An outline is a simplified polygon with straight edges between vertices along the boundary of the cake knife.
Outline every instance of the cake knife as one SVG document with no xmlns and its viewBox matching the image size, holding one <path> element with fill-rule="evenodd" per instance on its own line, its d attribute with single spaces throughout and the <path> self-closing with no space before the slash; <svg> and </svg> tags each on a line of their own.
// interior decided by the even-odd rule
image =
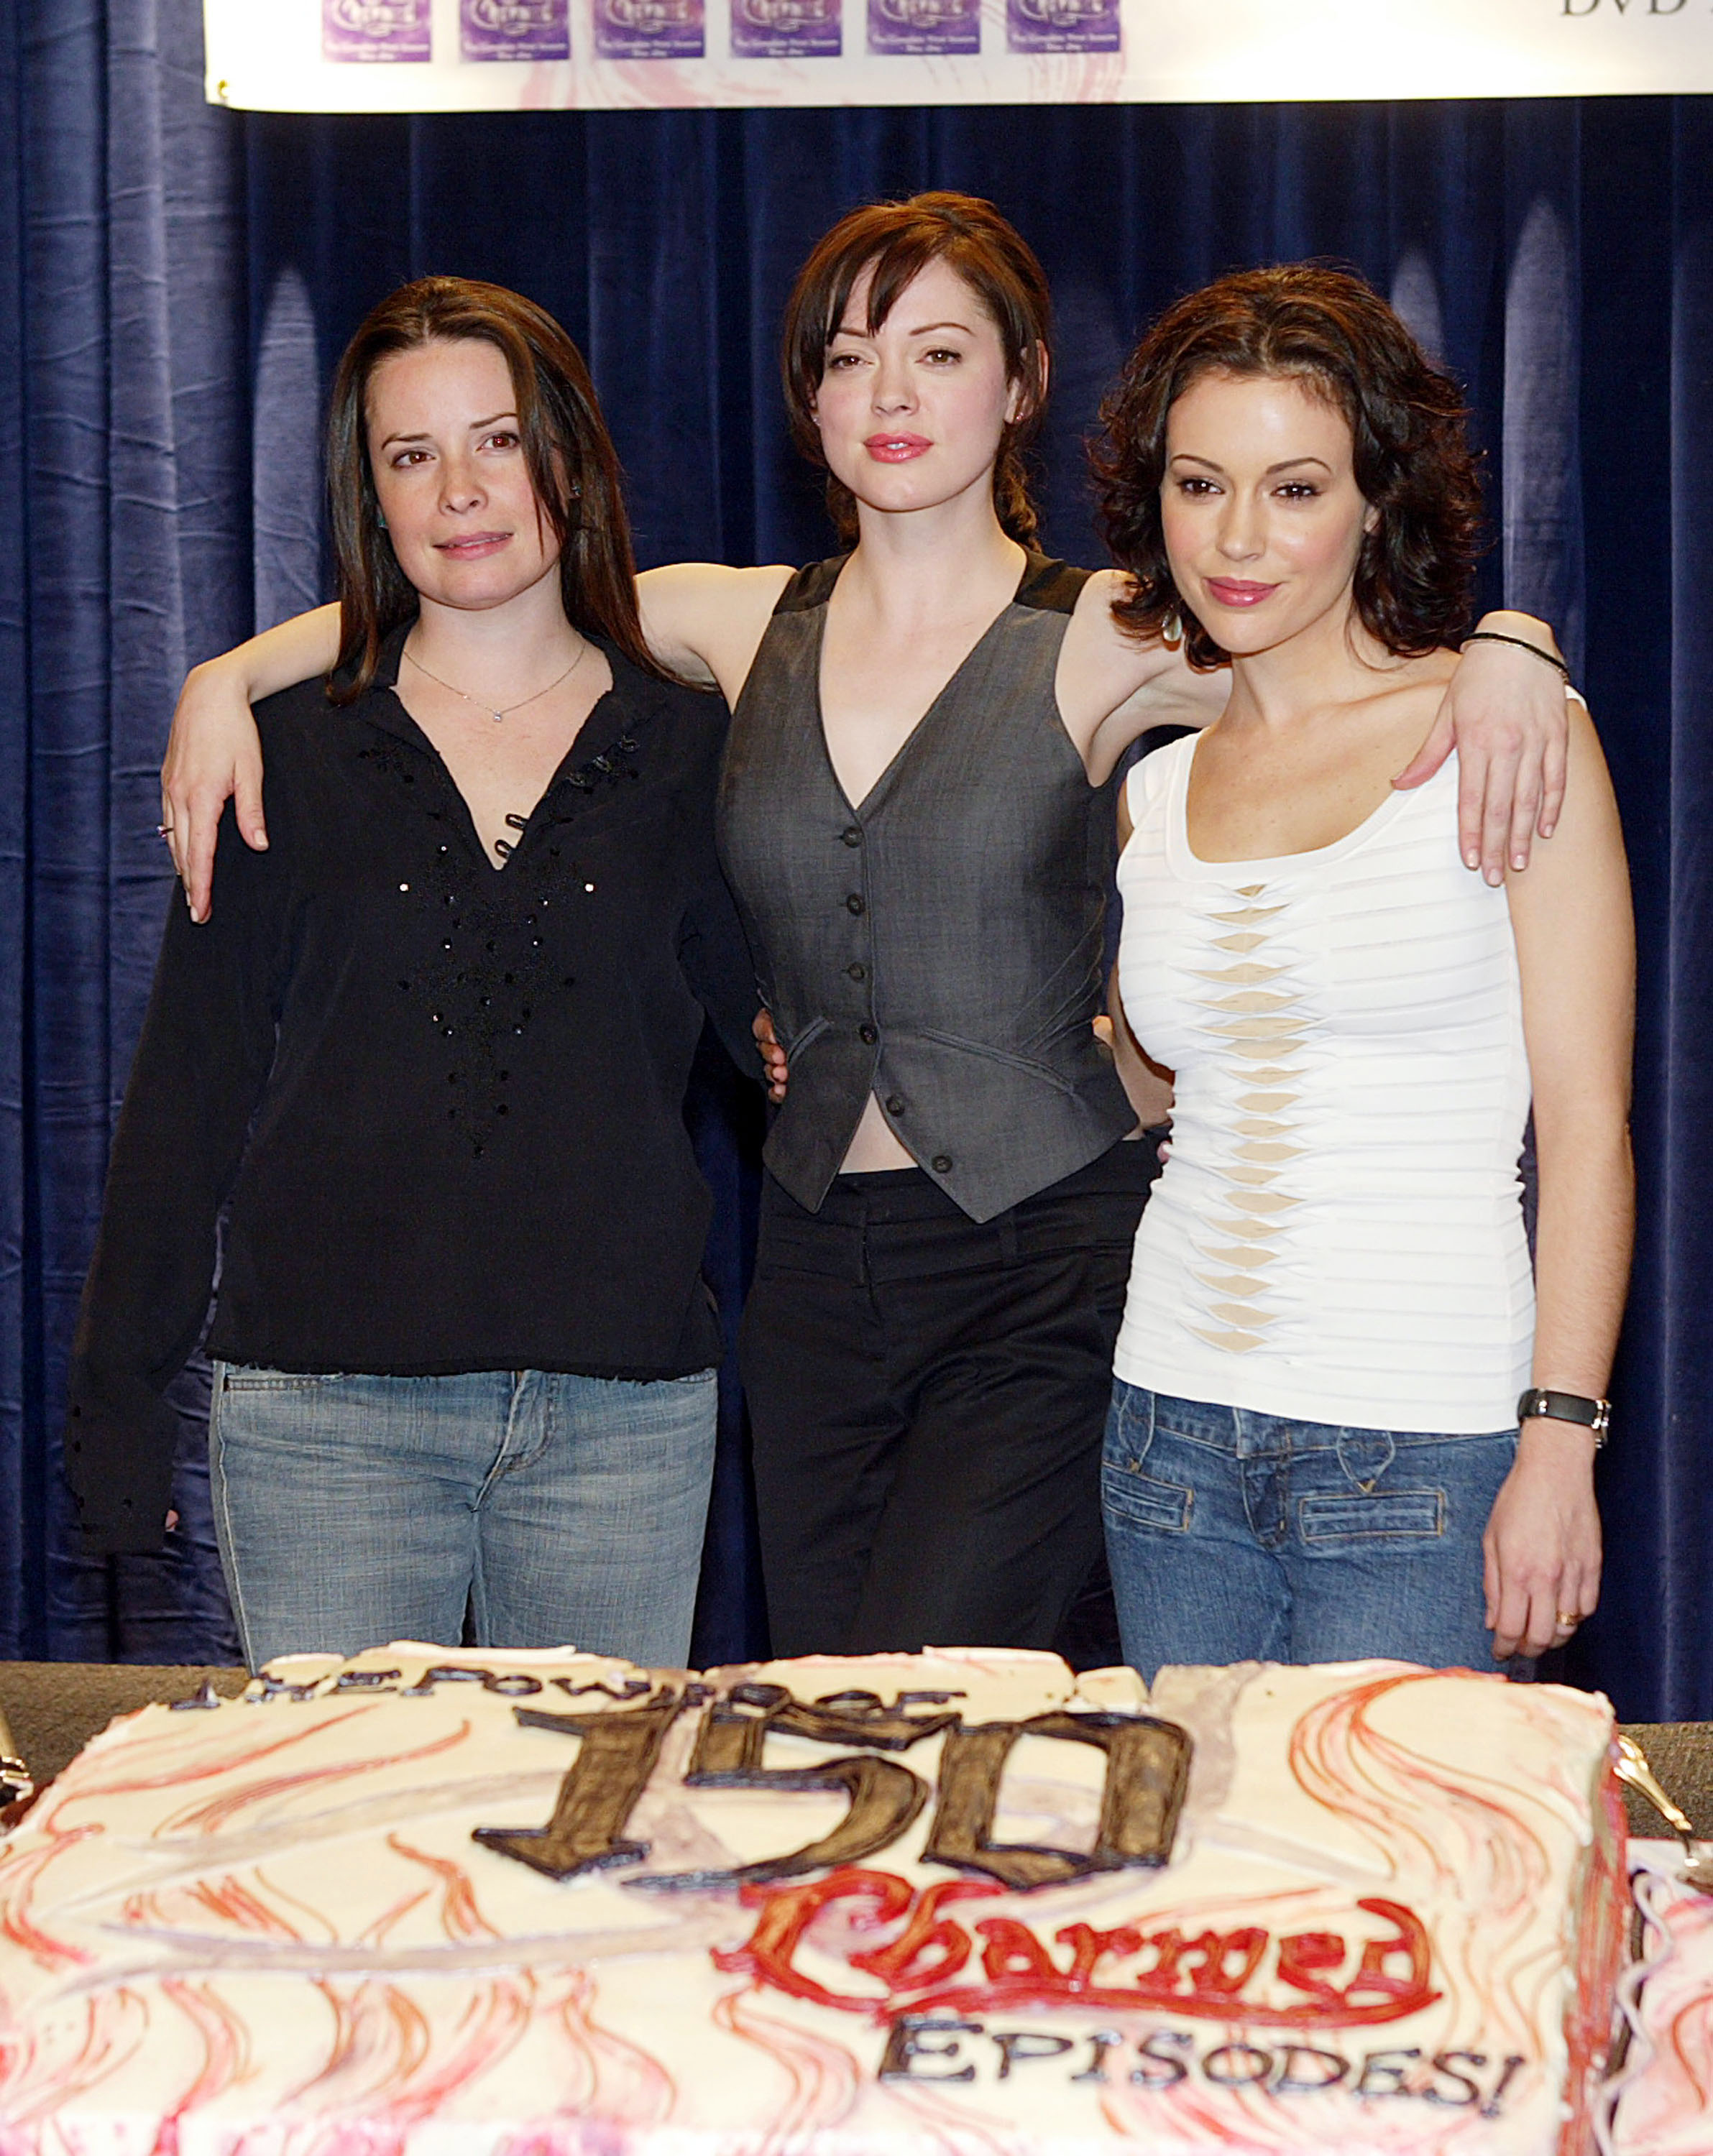
<svg viewBox="0 0 1713 2156">
<path fill-rule="evenodd" d="M 1620 1733 L 1616 1740 L 1618 1755 L 1615 1769 L 1619 1779 L 1638 1790 L 1683 1840 L 1686 1861 L 1682 1876 L 1685 1882 L 1702 1892 L 1713 1893 L 1713 1856 L 1698 1853 L 1693 1824 L 1659 1784 L 1640 1747 L 1628 1735 Z"/>
</svg>

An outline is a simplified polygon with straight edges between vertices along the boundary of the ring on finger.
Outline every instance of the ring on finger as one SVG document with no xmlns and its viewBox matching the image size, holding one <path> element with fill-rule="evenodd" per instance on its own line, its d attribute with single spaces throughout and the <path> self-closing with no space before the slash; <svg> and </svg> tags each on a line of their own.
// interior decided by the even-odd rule
<svg viewBox="0 0 1713 2156">
<path fill-rule="evenodd" d="M 171 835 L 174 827 L 168 824 L 161 824 L 157 825 L 157 835 L 164 839 Z"/>
<path fill-rule="evenodd" d="M 1556 1614 L 1557 1630 L 1570 1632 L 1578 1629 L 1582 1620 L 1579 1613 L 1558 1611 Z"/>
</svg>

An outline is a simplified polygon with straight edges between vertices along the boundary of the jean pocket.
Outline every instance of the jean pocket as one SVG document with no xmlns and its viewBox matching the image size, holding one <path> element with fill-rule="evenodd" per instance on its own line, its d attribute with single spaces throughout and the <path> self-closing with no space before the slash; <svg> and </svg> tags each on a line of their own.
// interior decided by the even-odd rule
<svg viewBox="0 0 1713 2156">
<path fill-rule="evenodd" d="M 333 1374 L 323 1373 L 290 1373 L 253 1367 L 222 1366 L 219 1380 L 221 1390 L 229 1393 L 274 1393 L 305 1391 L 317 1389 L 336 1381 Z"/>
<path fill-rule="evenodd" d="M 1160 1481 L 1109 1459 L 1103 1463 L 1102 1473 L 1103 1504 L 1108 1519 L 1120 1528 L 1139 1527 L 1173 1533 L 1188 1533 L 1193 1509 L 1193 1492 L 1189 1487 Z"/>
<path fill-rule="evenodd" d="M 1370 1496 L 1344 1492 L 1308 1495 L 1299 1499 L 1298 1514 L 1300 1535 L 1305 1545 L 1319 1548 L 1365 1543 L 1438 1539 L 1445 1532 L 1446 1495 L 1443 1489 L 1390 1490 Z"/>
</svg>

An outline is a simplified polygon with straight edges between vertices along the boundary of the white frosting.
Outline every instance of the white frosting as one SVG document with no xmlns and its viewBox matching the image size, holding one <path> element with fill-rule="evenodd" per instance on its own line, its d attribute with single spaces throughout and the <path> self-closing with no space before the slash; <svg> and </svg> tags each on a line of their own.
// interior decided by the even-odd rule
<svg viewBox="0 0 1713 2156">
<path fill-rule="evenodd" d="M 662 1892 L 632 1882 L 768 1861 L 836 1830 L 851 1805 L 847 1790 L 686 1786 L 706 1703 L 679 1711 L 622 1834 L 646 1855 L 558 1881 L 472 1832 L 546 1826 L 581 1740 L 517 1713 L 632 1713 L 687 1680 L 594 1656 L 460 1653 L 404 1643 L 355 1658 L 291 1657 L 240 1702 L 132 1715 L 92 1743 L 0 1851 L 0 2150 L 14 2156 L 916 2156 L 932 2149 L 1059 2156 L 1132 2139 L 1155 2151 L 1551 2152 L 1588 2076 L 1566 2049 L 1584 1920 L 1618 1937 L 1596 1856 L 1611 1716 L 1602 1700 L 1386 1663 L 1162 1671 L 1150 1701 L 1129 1671 L 1073 1676 L 1053 1656 L 965 1651 L 765 1665 L 710 1673 L 712 1686 L 784 1685 L 801 1702 L 862 1691 L 979 1725 L 1047 1713 L 1170 1718 L 1196 1747 L 1170 1863 L 1100 1871 L 1026 1892 L 923 1859 L 945 1735 L 874 1755 L 920 1778 L 921 1810 L 895 1840 L 831 1876 Z M 1026 1733 L 1007 1758 L 990 1839 L 1087 1853 L 1100 1834 L 1107 1756 L 1095 1743 Z M 864 1749 L 769 1730 L 764 1767 L 800 1770 Z M 516 1691 L 446 1680 L 407 1698 L 429 1667 L 481 1670 Z"/>
<path fill-rule="evenodd" d="M 1620 1987 L 1620 1999 L 1632 2035 L 1623 2071 L 1616 2077 L 1600 2143 L 1609 2156 L 1705 2156 L 1710 2145 L 1708 2091 L 1713 2085 L 1713 1897 L 1683 1883 L 1684 1852 L 1680 1842 L 1630 1843 L 1628 1856 L 1643 1923 L 1642 1952 Z"/>
</svg>

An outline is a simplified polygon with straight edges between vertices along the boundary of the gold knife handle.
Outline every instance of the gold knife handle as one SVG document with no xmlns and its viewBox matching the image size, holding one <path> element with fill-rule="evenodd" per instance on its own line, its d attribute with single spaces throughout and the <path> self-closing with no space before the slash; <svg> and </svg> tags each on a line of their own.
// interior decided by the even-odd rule
<svg viewBox="0 0 1713 2156">
<path fill-rule="evenodd" d="M 1695 1839 L 1693 1823 L 1664 1789 L 1639 1747 L 1625 1734 L 1617 1738 L 1618 1758 L 1615 1768 L 1620 1779 L 1638 1789 L 1688 1845 Z"/>
</svg>

